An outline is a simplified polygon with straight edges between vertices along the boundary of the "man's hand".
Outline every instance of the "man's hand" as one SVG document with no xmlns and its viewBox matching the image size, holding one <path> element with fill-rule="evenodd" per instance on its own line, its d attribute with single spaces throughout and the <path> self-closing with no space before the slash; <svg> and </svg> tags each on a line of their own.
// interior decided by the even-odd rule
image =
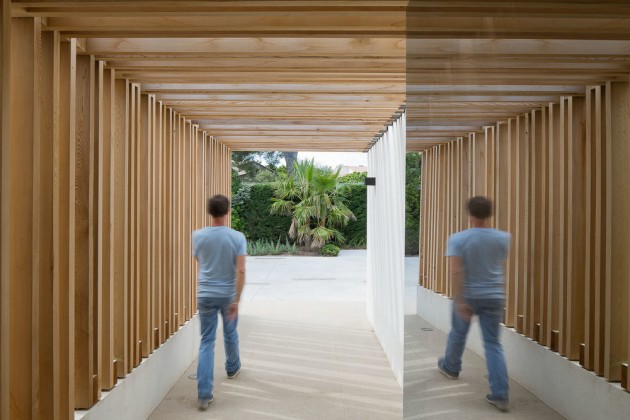
<svg viewBox="0 0 630 420">
<path fill-rule="evenodd" d="M 473 311 L 469 305 L 465 303 L 461 303 L 455 302 L 456 307 L 456 311 L 459 317 L 465 321 L 469 323 L 472 318 L 473 314 Z"/>
<path fill-rule="evenodd" d="M 230 304 L 228 311 L 228 319 L 231 321 L 235 320 L 237 318 L 238 314 L 238 303 L 236 302 L 234 302 Z"/>
</svg>

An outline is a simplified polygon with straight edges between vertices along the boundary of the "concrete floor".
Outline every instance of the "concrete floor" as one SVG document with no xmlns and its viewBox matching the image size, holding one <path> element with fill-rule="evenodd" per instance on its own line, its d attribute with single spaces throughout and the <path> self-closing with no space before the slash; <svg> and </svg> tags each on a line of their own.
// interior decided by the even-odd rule
<svg viewBox="0 0 630 420">
<path fill-rule="evenodd" d="M 453 419 L 464 418 L 472 420 L 491 419 L 564 419 L 560 415 L 531 393 L 514 381 L 510 379 L 510 412 L 502 413 L 484 400 L 488 391 L 487 373 L 485 360 L 470 350 L 466 350 L 463 359 L 463 369 L 458 380 L 449 379 L 442 375 L 436 367 L 437 358 L 442 355 L 446 341 L 446 335 L 416 315 L 406 315 L 405 320 L 405 350 L 404 419 Z"/>
<path fill-rule="evenodd" d="M 366 251 L 343 251 L 339 258 L 301 257 L 248 257 L 247 282 L 241 307 L 239 330 L 241 344 L 242 372 L 235 380 L 228 380 L 222 368 L 224 363 L 223 342 L 217 341 L 215 361 L 215 399 L 206 412 L 196 410 L 196 381 L 187 377 L 196 372 L 196 362 L 192 364 L 153 413 L 151 419 L 400 419 L 402 415 L 402 390 L 396 381 L 385 356 L 365 316 Z"/>
<path fill-rule="evenodd" d="M 458 380 L 452 380 L 443 376 L 437 369 L 437 360 L 443 353 L 447 335 L 418 316 L 415 309 L 418 272 L 418 257 L 407 257 L 405 263 L 405 360 L 404 383 L 404 419 L 458 419 L 463 418 L 472 420 L 491 419 L 564 419 L 560 415 L 531 393 L 514 381 L 510 379 L 510 411 L 506 413 L 499 412 L 496 408 L 485 401 L 485 395 L 489 392 L 488 388 L 486 364 L 484 359 L 467 349 L 463 359 L 463 370 Z"/>
<path fill-rule="evenodd" d="M 415 315 L 415 291 L 417 279 L 417 257 L 405 258 L 405 379 L 404 398 L 380 346 L 365 315 L 366 271 L 366 251 L 343 251 L 339 258 L 299 257 L 248 257 L 247 285 L 241 307 L 239 331 L 241 341 L 242 373 L 234 380 L 228 380 L 223 372 L 224 356 L 220 330 L 216 349 L 215 400 L 205 413 L 196 410 L 196 380 L 187 378 L 196 372 L 196 362 L 192 364 L 151 416 L 151 420 L 166 419 L 400 419 L 414 419 L 485 419 L 502 418 L 525 419 L 563 419 L 558 414 L 518 384 L 511 381 L 511 412 L 503 414 L 484 401 L 487 387 L 485 361 L 467 349 L 464 358 L 464 369 L 458 381 L 448 380 L 437 371 L 436 362 L 444 347 L 446 335 Z"/>
</svg>

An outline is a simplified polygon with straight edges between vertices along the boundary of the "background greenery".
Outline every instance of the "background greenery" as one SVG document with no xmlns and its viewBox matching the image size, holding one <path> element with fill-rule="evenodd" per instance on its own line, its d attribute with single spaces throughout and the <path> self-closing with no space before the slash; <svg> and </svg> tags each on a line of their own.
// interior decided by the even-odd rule
<svg viewBox="0 0 630 420">
<path fill-rule="evenodd" d="M 252 182 L 242 182 L 235 169 L 233 173 L 232 186 L 233 190 L 232 211 L 232 226 L 245 234 L 249 241 L 267 241 L 276 244 L 279 239 L 284 245 L 287 240 L 291 220 L 290 216 L 271 215 L 269 211 L 274 191 L 273 184 L 269 182 L 259 182 L 273 180 L 268 171 L 264 171 Z M 344 244 L 333 242 L 336 246 L 350 248 L 364 248 L 367 244 L 367 190 L 364 184 L 366 173 L 352 173 L 339 179 L 350 191 L 347 197 L 347 205 L 356 217 L 356 221 L 350 221 L 348 225 L 339 229 L 346 239 Z M 420 153 L 408 153 L 406 157 L 406 189 L 405 254 L 410 255 L 417 255 L 419 251 L 420 199 L 422 161 Z M 286 171 L 285 167 L 280 167 L 276 171 Z"/>
<path fill-rule="evenodd" d="M 407 153 L 406 158 L 406 199 L 405 230 L 405 251 L 406 255 L 419 255 L 420 202 L 422 157 L 420 153 Z"/>
</svg>

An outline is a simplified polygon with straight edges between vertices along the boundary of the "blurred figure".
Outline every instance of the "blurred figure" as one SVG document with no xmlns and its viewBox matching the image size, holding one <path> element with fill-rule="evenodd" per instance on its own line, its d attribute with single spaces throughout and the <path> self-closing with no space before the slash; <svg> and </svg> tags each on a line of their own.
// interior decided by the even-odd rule
<svg viewBox="0 0 630 420">
<path fill-rule="evenodd" d="M 198 282 L 197 297 L 201 334 L 197 373 L 198 389 L 198 408 L 205 411 L 213 400 L 214 368 L 214 350 L 219 311 L 221 313 L 226 357 L 225 367 L 228 378 L 232 379 L 237 376 L 241 369 L 237 328 L 239 303 L 245 282 L 246 239 L 243 234 L 227 227 L 230 202 L 226 196 L 216 195 L 209 200 L 208 209 L 211 216 L 211 226 L 193 232 L 192 237 L 193 254 L 198 262 Z"/>
<path fill-rule="evenodd" d="M 483 338 L 491 393 L 486 396 L 486 400 L 502 411 L 507 411 L 509 407 L 508 375 L 502 347 L 499 339 L 500 331 L 500 324 L 503 320 L 505 304 L 505 282 L 504 269 L 510 245 L 510 234 L 490 227 L 488 221 L 492 214 L 492 202 L 484 197 L 476 196 L 469 200 L 467 206 L 471 228 L 451 235 L 448 241 L 446 254 L 448 258 L 452 284 L 453 307 L 452 312 L 452 328 L 449 334 L 444 357 L 438 359 L 438 367 L 443 374 L 452 379 L 458 379 L 462 366 L 462 359 L 472 315 L 478 316 Z"/>
</svg>

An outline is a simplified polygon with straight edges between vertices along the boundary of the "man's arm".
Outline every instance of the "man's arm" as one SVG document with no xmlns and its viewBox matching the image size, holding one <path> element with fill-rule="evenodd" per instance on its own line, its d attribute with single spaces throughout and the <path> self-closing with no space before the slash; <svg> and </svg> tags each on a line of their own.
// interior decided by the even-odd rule
<svg viewBox="0 0 630 420">
<path fill-rule="evenodd" d="M 236 295 L 235 304 L 240 302 L 241 295 L 244 288 L 245 282 L 246 255 L 241 255 L 236 257 Z"/>
<path fill-rule="evenodd" d="M 464 270 L 462 256 L 448 256 L 452 291 L 452 295 L 456 309 L 460 317 L 465 320 L 470 320 L 472 316 L 472 310 L 465 301 L 463 294 L 463 280 Z"/>
<path fill-rule="evenodd" d="M 238 306 L 240 302 L 241 295 L 244 288 L 245 282 L 246 255 L 240 255 L 236 257 L 236 296 L 234 301 L 231 305 L 229 311 L 229 318 L 234 319 L 238 316 Z"/>
</svg>

